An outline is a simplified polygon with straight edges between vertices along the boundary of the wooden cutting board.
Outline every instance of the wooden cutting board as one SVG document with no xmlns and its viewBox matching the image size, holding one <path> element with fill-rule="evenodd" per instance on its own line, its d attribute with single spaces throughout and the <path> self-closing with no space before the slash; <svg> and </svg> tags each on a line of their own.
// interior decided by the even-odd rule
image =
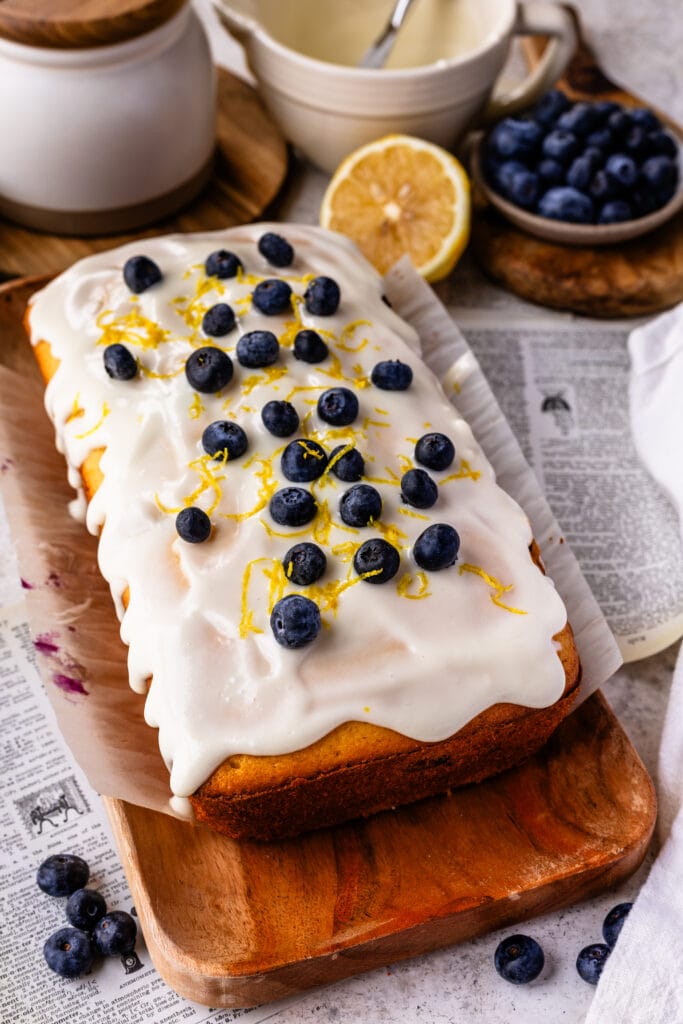
<svg viewBox="0 0 683 1024">
<path fill-rule="evenodd" d="M 612 886 L 635 870 L 643 858 L 654 827 L 656 806 L 653 787 L 642 763 L 603 697 L 596 693 L 564 722 L 544 749 L 520 767 L 488 781 L 365 820 L 276 843 L 236 842 L 209 830 L 117 799 L 104 798 L 150 955 L 163 978 L 182 996 L 210 1006 L 243 1007 L 262 1003 L 448 945 L 574 902 Z M 22 321 L 27 299 L 45 279 L 35 278 L 0 287 L 0 362 L 12 370 L 26 369 L 26 343 Z"/>
<path fill-rule="evenodd" d="M 288 153 L 285 139 L 263 106 L 255 90 L 241 79 L 219 67 L 217 81 L 218 92 L 217 144 L 215 170 L 211 182 L 194 201 L 177 215 L 155 223 L 145 230 L 127 234 L 96 237 L 60 236 L 33 231 L 0 218 L 0 280 L 59 272 L 75 261 L 94 252 L 114 247 L 135 238 L 177 231 L 210 231 L 257 219 L 274 199 L 281 187 L 287 173 Z"/>
<path fill-rule="evenodd" d="M 364 820 L 276 843 L 236 842 L 205 829 L 121 801 L 104 798 L 150 955 L 164 980 L 183 997 L 212 1006 L 245 1007 L 269 1001 L 440 948 L 572 903 L 608 888 L 633 872 L 643 859 L 654 825 L 656 810 L 653 788 L 640 760 L 603 697 L 598 692 L 564 722 L 544 749 L 521 767 L 480 784 Z"/>
<path fill-rule="evenodd" d="M 480 203 L 474 217 L 472 243 L 476 259 L 489 276 L 522 298 L 542 305 L 598 317 L 616 317 L 652 314 L 683 300 L 683 211 L 657 231 L 628 242 L 606 247 L 577 247 L 561 246 L 535 238 L 511 224 L 489 206 Z M 564 77 L 558 84 L 573 100 L 614 100 L 629 106 L 647 104 L 634 95 L 621 89 L 604 74 L 583 36 L 577 11 L 567 6 L 575 22 L 578 41 L 577 49 Z M 525 51 L 531 65 L 537 63 L 545 43 L 534 38 L 526 43 Z"/>
</svg>

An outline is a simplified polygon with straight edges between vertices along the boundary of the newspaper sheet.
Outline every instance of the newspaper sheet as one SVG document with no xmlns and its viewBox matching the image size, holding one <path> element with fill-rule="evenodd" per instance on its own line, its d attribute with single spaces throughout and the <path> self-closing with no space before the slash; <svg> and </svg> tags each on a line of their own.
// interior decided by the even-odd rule
<svg viewBox="0 0 683 1024">
<path fill-rule="evenodd" d="M 626 341 L 634 321 L 612 322 L 553 316 L 524 316 L 524 309 L 494 311 L 450 305 L 450 311 L 473 350 L 515 434 L 617 640 L 625 662 L 646 657 L 670 645 L 683 634 L 683 555 L 677 517 L 673 507 L 639 462 L 630 435 L 628 399 L 629 360 Z"/>
<path fill-rule="evenodd" d="M 102 804 L 64 742 L 36 668 L 25 608 L 21 603 L 0 608 L 0 915 L 3 937 L 0 959 L 0 1021 L 18 1024 L 177 1024 L 244 1022 L 250 1024 L 263 1021 L 294 1000 L 250 1010 L 210 1009 L 184 1000 L 168 987 L 152 964 L 140 932 L 134 953 L 101 961 L 83 978 L 70 981 L 49 975 L 42 956 L 43 943 L 52 932 L 67 925 L 64 910 L 66 900 L 45 895 L 36 887 L 36 868 L 50 854 L 69 851 L 84 857 L 92 867 L 89 885 L 102 892 L 109 908 L 135 912 Z"/>
</svg>

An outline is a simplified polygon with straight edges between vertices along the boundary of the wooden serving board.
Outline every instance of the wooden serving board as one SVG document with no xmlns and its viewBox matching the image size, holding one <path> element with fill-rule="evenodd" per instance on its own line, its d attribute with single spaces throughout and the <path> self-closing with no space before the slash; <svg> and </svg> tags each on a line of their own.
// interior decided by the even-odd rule
<svg viewBox="0 0 683 1024">
<path fill-rule="evenodd" d="M 534 237 L 511 224 L 489 206 L 482 205 L 477 208 L 473 224 L 473 250 L 477 260 L 488 275 L 522 298 L 542 305 L 598 317 L 616 317 L 652 314 L 683 300 L 683 211 L 655 232 L 617 245 L 591 248 L 557 245 Z M 632 94 L 621 89 L 604 74 L 583 36 L 577 11 L 568 6 L 575 23 L 578 41 L 577 49 L 564 77 L 558 84 L 573 100 L 613 100 L 629 106 L 647 104 Z M 545 42 L 535 39 L 529 40 L 524 50 L 531 64 L 537 63 Z"/>
<path fill-rule="evenodd" d="M 116 799 L 104 798 L 150 955 L 163 978 L 184 997 L 212 1006 L 251 1006 L 446 946 L 595 894 L 629 875 L 641 863 L 654 827 L 656 808 L 653 787 L 641 762 L 603 697 L 596 693 L 563 723 L 545 748 L 520 767 L 488 781 L 365 820 L 275 843 L 237 842 L 198 826 Z M 25 373 L 27 349 L 22 323 L 26 302 L 46 278 L 33 278 L 0 287 L 0 364 Z M 92 584 L 94 616 L 102 598 L 106 623 L 115 624 L 105 583 L 100 578 Z M 156 739 L 149 729 L 151 754 L 156 760 Z"/>
<path fill-rule="evenodd" d="M 105 801 L 150 955 L 164 980 L 183 997 L 212 1006 L 244 1007 L 262 1003 L 443 947 L 562 906 L 602 891 L 632 873 L 643 859 L 654 826 L 656 809 L 653 787 L 642 764 L 603 697 L 598 692 L 563 723 L 545 748 L 521 767 L 490 780 L 403 808 L 295 839 L 272 843 L 236 842 L 197 826 L 111 798 Z"/>
<path fill-rule="evenodd" d="M 144 230 L 126 234 L 89 237 L 51 235 L 31 230 L 0 218 L 0 280 L 59 272 L 75 261 L 94 252 L 114 247 L 135 238 L 177 231 L 210 231 L 257 219 L 274 199 L 281 187 L 287 173 L 288 153 L 285 140 L 263 106 L 255 90 L 241 79 L 222 69 L 217 69 L 218 106 L 216 164 L 212 180 L 192 203 L 173 217 L 159 221 Z"/>
</svg>

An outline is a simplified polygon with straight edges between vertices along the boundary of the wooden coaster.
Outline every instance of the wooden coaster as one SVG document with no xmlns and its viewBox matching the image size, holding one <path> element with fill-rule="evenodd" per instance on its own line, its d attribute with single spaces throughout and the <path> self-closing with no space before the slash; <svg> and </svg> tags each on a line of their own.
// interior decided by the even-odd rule
<svg viewBox="0 0 683 1024">
<path fill-rule="evenodd" d="M 535 238 L 509 223 L 491 208 L 478 203 L 473 225 L 472 243 L 475 256 L 484 271 L 496 281 L 526 300 L 546 306 L 596 317 L 616 317 L 652 314 L 683 300 L 683 214 L 679 214 L 659 229 L 649 234 L 618 245 L 594 248 L 561 246 Z M 558 84 L 573 100 L 611 100 L 628 105 L 645 105 L 643 100 L 622 90 L 605 76 L 583 37 L 577 11 L 567 7 L 575 22 L 578 42 L 577 50 L 564 77 Z M 531 39 L 525 48 L 530 64 L 536 63 L 545 43 Z"/>
<path fill-rule="evenodd" d="M 0 219 L 0 279 L 59 272 L 77 260 L 95 252 L 114 247 L 136 238 L 176 231 L 210 231 L 257 219 L 276 196 L 287 174 L 288 156 L 286 142 L 251 86 L 223 69 L 218 69 L 217 85 L 218 89 L 217 148 L 214 174 L 209 184 L 191 204 L 175 216 L 157 222 L 141 232 L 84 238 L 40 233 Z"/>
</svg>

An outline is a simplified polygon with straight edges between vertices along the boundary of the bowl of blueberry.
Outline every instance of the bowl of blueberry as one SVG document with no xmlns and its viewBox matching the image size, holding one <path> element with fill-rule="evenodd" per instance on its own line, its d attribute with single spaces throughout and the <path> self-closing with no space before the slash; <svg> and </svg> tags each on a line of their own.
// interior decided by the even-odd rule
<svg viewBox="0 0 683 1024">
<path fill-rule="evenodd" d="M 591 246 L 618 243 L 645 233 L 664 223 L 683 206 L 683 183 L 681 179 L 683 140 L 671 126 L 665 126 L 653 111 L 644 107 L 627 107 L 611 101 L 573 102 L 561 91 L 552 89 L 527 113 L 499 121 L 473 148 L 472 173 L 487 199 L 511 222 L 536 236 L 562 244 Z"/>
</svg>

